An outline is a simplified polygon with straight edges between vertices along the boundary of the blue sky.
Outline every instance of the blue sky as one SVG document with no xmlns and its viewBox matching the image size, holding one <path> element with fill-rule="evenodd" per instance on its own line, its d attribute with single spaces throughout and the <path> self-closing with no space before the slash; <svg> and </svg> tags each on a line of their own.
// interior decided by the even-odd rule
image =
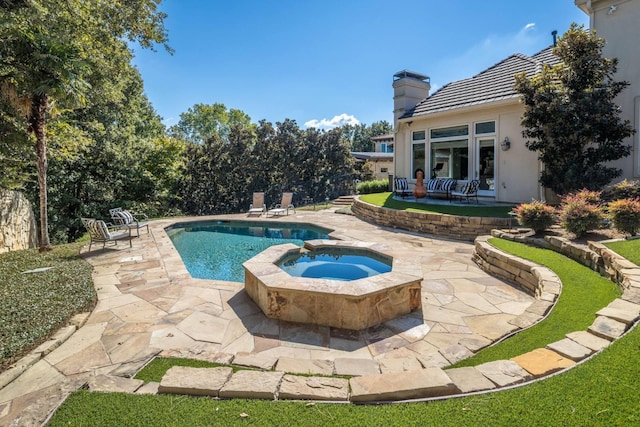
<svg viewBox="0 0 640 427">
<path fill-rule="evenodd" d="M 472 76 L 514 53 L 532 54 L 552 44 L 551 31 L 556 30 L 561 36 L 573 21 L 588 26 L 588 17 L 575 6 L 573 0 L 492 0 L 488 1 L 452 0 L 393 1 L 388 0 L 164 0 L 160 9 L 168 14 L 165 24 L 169 34 L 169 44 L 176 51 L 172 56 L 160 48 L 155 52 L 137 49 L 134 61 L 144 80 L 146 94 L 167 125 L 176 124 L 181 114 L 197 103 L 218 103 L 246 112 L 254 122 L 264 119 L 274 124 L 287 118 L 296 120 L 301 127 L 313 126 L 326 128 L 348 122 L 369 124 L 382 120 L 393 121 L 393 100 L 392 79 L 394 73 L 406 69 L 430 76 L 433 91 L 449 82 Z"/>
</svg>

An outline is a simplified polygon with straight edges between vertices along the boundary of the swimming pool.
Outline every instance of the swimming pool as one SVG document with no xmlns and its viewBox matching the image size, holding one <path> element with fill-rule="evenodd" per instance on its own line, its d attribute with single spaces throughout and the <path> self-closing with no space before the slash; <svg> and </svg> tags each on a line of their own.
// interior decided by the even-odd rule
<svg viewBox="0 0 640 427">
<path fill-rule="evenodd" d="M 350 281 L 373 276 L 391 271 L 391 260 L 365 252 L 356 248 L 347 250 L 332 248 L 301 253 L 287 257 L 278 263 L 279 267 L 292 276 L 311 278 Z"/>
<path fill-rule="evenodd" d="M 271 246 L 286 243 L 292 243 L 302 247 L 304 240 L 327 239 L 331 230 L 307 224 L 301 224 L 243 221 L 201 221 L 175 224 L 166 229 L 167 233 L 189 272 L 194 278 L 244 282 L 244 270 L 241 264 Z"/>
</svg>

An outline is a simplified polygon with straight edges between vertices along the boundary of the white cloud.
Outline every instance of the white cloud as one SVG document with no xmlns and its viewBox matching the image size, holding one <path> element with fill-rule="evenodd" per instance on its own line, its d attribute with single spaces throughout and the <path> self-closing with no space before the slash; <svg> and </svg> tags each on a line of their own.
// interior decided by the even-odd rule
<svg viewBox="0 0 640 427">
<path fill-rule="evenodd" d="M 552 44 L 552 38 L 550 34 L 541 34 L 535 23 L 528 23 L 515 33 L 497 34 L 490 35 L 471 46 L 465 51 L 456 56 L 443 58 L 439 64 L 437 73 L 433 73 L 432 87 L 436 79 L 439 86 L 454 81 L 471 77 L 515 53 L 530 55 Z M 440 81 L 438 74 L 445 78 Z"/>
<path fill-rule="evenodd" d="M 339 115 L 335 116 L 331 119 L 324 118 L 321 120 L 314 119 L 306 122 L 304 124 L 307 128 L 311 128 L 330 129 L 341 126 L 346 125 L 356 125 L 360 124 L 359 120 L 355 116 L 344 113 Z"/>
</svg>

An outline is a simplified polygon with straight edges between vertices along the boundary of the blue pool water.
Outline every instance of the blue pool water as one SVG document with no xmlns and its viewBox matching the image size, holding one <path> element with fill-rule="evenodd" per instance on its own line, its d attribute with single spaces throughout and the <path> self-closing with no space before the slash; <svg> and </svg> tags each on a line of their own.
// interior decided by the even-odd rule
<svg viewBox="0 0 640 427">
<path fill-rule="evenodd" d="M 271 246 L 287 243 L 293 243 L 302 247 L 304 240 L 327 239 L 330 231 L 324 229 L 303 224 L 272 223 L 241 221 L 203 221 L 198 222 L 175 224 L 166 230 L 190 274 L 194 278 L 244 282 L 244 270 L 241 264 Z"/>
<path fill-rule="evenodd" d="M 345 281 L 355 280 L 391 271 L 391 261 L 382 257 L 378 257 L 355 250 L 336 250 L 326 249 L 307 252 L 284 259 L 279 267 L 292 276 Z"/>
</svg>

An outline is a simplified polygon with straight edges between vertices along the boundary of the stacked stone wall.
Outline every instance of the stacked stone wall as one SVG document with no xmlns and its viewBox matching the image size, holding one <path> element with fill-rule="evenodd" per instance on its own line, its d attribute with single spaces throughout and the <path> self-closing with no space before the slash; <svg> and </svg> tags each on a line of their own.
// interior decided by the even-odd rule
<svg viewBox="0 0 640 427">
<path fill-rule="evenodd" d="M 23 194 L 15 191 L 0 189 L 0 253 L 31 248 L 37 246 L 37 227 L 34 213 L 29 202 Z"/>
<path fill-rule="evenodd" d="M 586 245 L 576 244 L 562 237 L 554 236 L 546 236 L 543 238 L 537 238 L 530 235 L 516 235 L 504 232 L 500 230 L 492 230 L 491 234 L 495 237 L 516 241 L 539 247 L 550 249 L 560 253 L 586 266 L 619 285 L 624 289 L 630 287 L 632 282 L 640 284 L 640 268 L 633 263 L 613 251 L 600 242 L 590 242 Z"/>
<path fill-rule="evenodd" d="M 510 218 L 469 217 L 425 212 L 414 212 L 391 209 L 377 206 L 364 202 L 357 198 L 351 208 L 353 213 L 361 220 L 392 228 L 396 228 L 460 240 L 473 241 L 477 236 L 490 234 L 492 229 L 510 228 Z"/>
</svg>

